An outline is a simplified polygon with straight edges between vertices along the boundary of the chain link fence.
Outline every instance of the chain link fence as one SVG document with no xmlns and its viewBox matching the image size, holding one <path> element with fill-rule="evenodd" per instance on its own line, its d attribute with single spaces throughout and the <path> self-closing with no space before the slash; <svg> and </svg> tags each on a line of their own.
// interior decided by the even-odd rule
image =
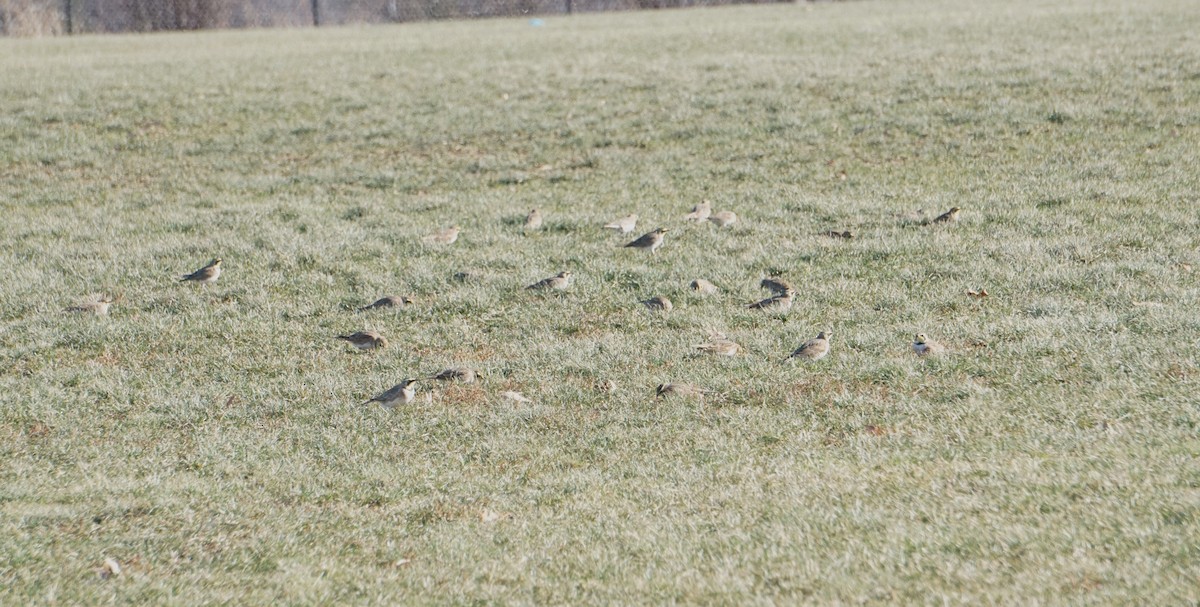
<svg viewBox="0 0 1200 607">
<path fill-rule="evenodd" d="M 227 28 L 334 25 L 352 23 L 377 23 L 462 18 L 477 18 L 524 15 L 721 5 L 727 4 L 787 2 L 792 0 L 0 0 L 0 35 L 34 36 L 112 32 L 133 32 Z"/>
</svg>

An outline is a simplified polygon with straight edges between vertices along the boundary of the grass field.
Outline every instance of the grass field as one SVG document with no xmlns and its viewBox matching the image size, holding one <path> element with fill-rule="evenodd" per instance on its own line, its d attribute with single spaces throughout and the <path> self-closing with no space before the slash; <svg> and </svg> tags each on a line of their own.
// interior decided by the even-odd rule
<svg viewBox="0 0 1200 607">
<path fill-rule="evenodd" d="M 1200 599 L 1200 250 L 1200 12 L 1191 0 L 1011 2 L 904 0 L 590 15 L 547 19 L 544 28 L 513 20 L 341 28 L 0 41 L 0 605 L 29 604 L 1196 604 Z M 480 369 L 480 384 L 420 385 L 418 401 L 393 411 L 358 404 L 398 382 L 455 363 Z M 660 225 L 673 228 L 656 256 L 619 247 L 628 240 L 599 226 L 633 211 L 643 218 L 633 237 Z M 790 279 L 801 292 L 790 313 L 756 313 L 745 306 L 766 296 L 757 281 L 774 273 Z M 684 223 L 680 217 L 703 198 L 742 217 L 732 229 Z M 782 364 L 783 357 L 822 329 L 834 331 L 832 354 L 813 364 Z M 359 354 L 331 336 L 364 329 L 383 332 L 391 347 Z M 654 399 L 655 385 L 673 379 L 712 390 L 704 400 Z M 63 312 L 91 292 L 122 296 L 104 318 Z M 733 359 L 692 354 L 714 330 L 746 348 Z M 521 288 L 565 269 L 577 277 L 565 293 L 535 294 Z M 226 273 L 209 287 L 176 281 L 218 255 Z M 908 347 L 918 330 L 949 346 L 946 357 L 919 360 Z M 417 304 L 397 311 L 355 311 L 383 294 L 412 295 Z M 422 238 L 452 223 L 464 227 L 456 244 L 434 247 Z M 964 209 L 957 225 L 927 226 L 918 221 L 955 205 Z M 673 312 L 653 315 L 636 302 L 658 294 L 673 299 Z M 713 280 L 723 291 L 701 298 L 686 289 L 692 278 Z M 547 217 L 542 230 L 524 234 L 522 219 L 535 206 Z M 119 577 L 97 575 L 107 557 L 122 565 Z M 854 231 L 851 241 L 821 235 L 832 229 Z M 504 390 L 521 391 L 532 403 L 502 399 Z"/>
</svg>

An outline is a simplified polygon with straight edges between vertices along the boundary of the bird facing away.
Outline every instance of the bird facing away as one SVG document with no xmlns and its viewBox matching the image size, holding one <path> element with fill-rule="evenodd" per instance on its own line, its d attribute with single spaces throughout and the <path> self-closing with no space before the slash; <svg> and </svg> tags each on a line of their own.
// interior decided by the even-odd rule
<svg viewBox="0 0 1200 607">
<path fill-rule="evenodd" d="M 941 355 L 945 350 L 944 346 L 927 338 L 926 334 L 922 333 L 915 334 L 912 350 L 920 357 Z"/>
<path fill-rule="evenodd" d="M 832 332 L 821 331 L 817 337 L 804 343 L 787 358 L 815 361 L 825 357 L 830 352 L 830 345 L 829 338 L 832 336 Z"/>
<path fill-rule="evenodd" d="M 202 268 L 192 273 L 182 277 L 179 281 L 194 281 L 203 284 L 208 284 L 217 280 L 221 273 L 221 269 L 222 259 L 216 258 Z"/>
<path fill-rule="evenodd" d="M 386 391 L 363 403 L 363 406 L 372 402 L 377 402 L 387 409 L 392 409 L 398 404 L 406 404 L 412 401 L 415 396 L 415 391 L 414 384 L 419 380 L 413 379 L 406 379 Z"/>
<path fill-rule="evenodd" d="M 445 381 L 459 381 L 465 383 L 473 383 L 477 380 L 478 374 L 474 369 L 465 367 L 450 367 L 442 370 L 426 378 L 427 379 Z"/>
<path fill-rule="evenodd" d="M 640 302 L 642 304 L 649 310 L 657 312 L 670 312 L 673 308 L 673 303 L 668 298 L 661 296 L 656 296 Z"/>
<path fill-rule="evenodd" d="M 742 349 L 740 345 L 731 340 L 723 338 L 715 338 L 708 342 L 693 346 L 697 350 L 706 353 L 721 356 L 732 357 L 739 353 Z"/>
<path fill-rule="evenodd" d="M 603 226 L 606 229 L 613 229 L 618 231 L 622 234 L 626 234 L 630 233 L 636 229 L 638 218 L 638 214 L 631 214 L 616 220 Z"/>
<path fill-rule="evenodd" d="M 658 248 L 662 246 L 665 233 L 669 230 L 660 227 L 651 232 L 647 233 L 633 241 L 625 245 L 626 248 L 634 248 L 648 251 L 654 254 Z"/>
<path fill-rule="evenodd" d="M 524 227 L 527 230 L 536 230 L 540 229 L 543 223 L 543 219 L 542 215 L 538 209 L 532 209 L 526 217 Z"/>
<path fill-rule="evenodd" d="M 946 212 L 933 219 L 930 223 L 950 223 L 957 222 L 959 213 L 961 209 L 956 206 L 951 208 Z"/>
<path fill-rule="evenodd" d="M 718 287 L 713 283 L 704 279 L 694 279 L 689 285 L 691 290 L 703 295 L 707 295 L 714 294 L 718 291 Z"/>
<path fill-rule="evenodd" d="M 776 294 L 781 294 L 792 290 L 792 286 L 784 279 L 777 277 L 770 277 L 762 279 L 760 283 L 761 287 L 770 291 Z"/>
<path fill-rule="evenodd" d="M 737 215 L 731 211 L 719 211 L 711 215 L 708 220 L 720 228 L 731 226 L 738 221 Z"/>
<path fill-rule="evenodd" d="M 572 275 L 572 271 L 563 271 L 555 276 L 544 279 L 526 287 L 527 290 L 564 290 L 569 286 Z"/>
<path fill-rule="evenodd" d="M 784 312 L 790 310 L 793 304 L 795 292 L 789 288 L 781 293 L 749 305 L 749 309 L 767 311 L 777 311 Z"/>
<path fill-rule="evenodd" d="M 706 200 L 694 206 L 690 212 L 683 217 L 687 221 L 703 222 L 708 219 L 712 214 L 710 202 Z"/>
<path fill-rule="evenodd" d="M 110 305 L 116 300 L 112 297 L 107 295 L 93 296 L 74 306 L 67 307 L 64 311 L 71 312 L 89 314 L 100 316 L 108 314 Z"/>
<path fill-rule="evenodd" d="M 702 398 L 705 393 L 705 391 L 691 384 L 666 382 L 657 386 L 656 391 L 656 396 L 662 398 L 672 397 L 672 396 L 684 398 Z"/>
<path fill-rule="evenodd" d="M 457 239 L 461 230 L 461 226 L 455 225 L 451 227 L 442 229 L 426 237 L 426 241 L 431 243 L 448 245 L 454 243 Z"/>
<path fill-rule="evenodd" d="M 347 335 L 339 335 L 335 338 L 346 341 L 359 350 L 365 351 L 388 346 L 387 339 L 375 331 L 363 331 Z"/>
<path fill-rule="evenodd" d="M 377 300 L 372 304 L 359 308 L 359 311 L 364 311 L 381 308 L 400 308 L 415 303 L 413 299 L 407 296 L 386 296 Z"/>
</svg>

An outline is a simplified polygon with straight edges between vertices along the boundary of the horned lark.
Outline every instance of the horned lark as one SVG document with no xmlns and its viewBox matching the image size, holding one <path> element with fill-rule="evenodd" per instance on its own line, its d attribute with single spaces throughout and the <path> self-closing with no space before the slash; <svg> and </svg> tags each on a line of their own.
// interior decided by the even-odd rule
<svg viewBox="0 0 1200 607">
<path fill-rule="evenodd" d="M 653 311 L 670 312 L 673 308 L 673 304 L 668 298 L 661 296 L 657 296 L 646 300 L 642 300 L 640 303 L 646 306 L 649 310 Z"/>
<path fill-rule="evenodd" d="M 572 275 L 572 271 L 563 271 L 555 276 L 544 279 L 526 287 L 527 290 L 564 290 L 569 286 Z"/>
<path fill-rule="evenodd" d="M 415 396 L 415 391 L 414 384 L 419 380 L 413 379 L 406 379 L 386 391 L 363 403 L 363 405 L 369 404 L 373 402 L 377 402 L 387 409 L 392 409 L 398 404 L 406 404 L 412 401 Z"/>
<path fill-rule="evenodd" d="M 214 258 L 209 264 L 198 270 L 181 278 L 180 281 L 194 281 L 202 284 L 206 284 L 214 282 L 218 279 L 221 273 L 222 258 Z"/>
<path fill-rule="evenodd" d="M 622 234 L 626 234 L 630 233 L 636 229 L 638 218 L 638 214 L 630 214 L 605 225 L 604 228 L 617 230 Z"/>
<path fill-rule="evenodd" d="M 696 279 L 691 282 L 689 286 L 693 291 L 703 295 L 708 295 L 716 293 L 718 291 L 718 287 L 713 283 L 704 279 Z"/>
<path fill-rule="evenodd" d="M 477 373 L 474 369 L 465 367 L 451 367 L 429 376 L 427 379 L 446 381 L 459 381 L 465 383 L 474 383 L 477 379 Z"/>
<path fill-rule="evenodd" d="M 377 300 L 372 304 L 359 308 L 359 311 L 364 311 L 381 308 L 399 308 L 414 303 L 413 299 L 407 296 L 386 296 Z"/>
<path fill-rule="evenodd" d="M 956 206 L 951 208 L 946 212 L 933 219 L 930 223 L 950 223 L 957 222 L 960 208 Z"/>
<path fill-rule="evenodd" d="M 112 304 L 116 299 L 107 295 L 93 295 L 79 304 L 65 309 L 64 311 L 97 315 L 108 315 L 110 304 Z"/>
<path fill-rule="evenodd" d="M 363 351 L 386 347 L 388 343 L 386 339 L 378 333 L 373 331 L 364 331 L 346 335 L 339 335 L 335 338 L 346 341 L 356 348 Z"/>
<path fill-rule="evenodd" d="M 830 352 L 830 344 L 829 339 L 833 332 L 829 332 L 821 331 L 817 337 L 804 343 L 791 354 L 788 358 L 790 359 L 795 358 L 814 361 L 825 357 Z"/>
<path fill-rule="evenodd" d="M 738 221 L 737 215 L 731 211 L 721 211 L 712 214 L 708 219 L 708 220 L 716 225 L 720 228 L 731 226 Z"/>
<path fill-rule="evenodd" d="M 669 230 L 660 227 L 651 232 L 647 233 L 635 240 L 625 245 L 626 248 L 635 248 L 643 250 L 647 250 L 653 254 L 663 243 L 665 233 Z"/>
<path fill-rule="evenodd" d="M 776 294 L 782 294 L 793 289 L 791 285 L 784 279 L 777 277 L 770 277 L 762 279 L 760 283 L 761 287 L 770 291 Z"/>
<path fill-rule="evenodd" d="M 541 213 L 536 209 L 532 209 L 526 217 L 524 225 L 525 230 L 536 230 L 540 229 L 543 223 L 543 218 Z"/>
<path fill-rule="evenodd" d="M 426 242 L 437 244 L 442 244 L 446 245 L 453 244 L 457 239 L 461 230 L 461 226 L 455 225 L 451 227 L 442 229 L 425 238 Z"/>
<path fill-rule="evenodd" d="M 709 201 L 705 200 L 694 206 L 690 212 L 683 217 L 687 221 L 703 222 L 708 219 L 712 215 L 711 204 Z"/>
<path fill-rule="evenodd" d="M 747 306 L 753 310 L 774 311 L 778 311 L 782 312 L 790 310 L 793 304 L 795 292 L 789 288 L 781 293 Z"/>
<path fill-rule="evenodd" d="M 693 346 L 693 348 L 702 352 L 720 356 L 732 357 L 739 353 L 742 349 L 740 345 L 731 340 L 723 338 L 715 338 L 708 342 Z"/>
<path fill-rule="evenodd" d="M 941 354 L 945 351 L 945 347 L 938 343 L 928 339 L 924 333 L 919 333 L 915 335 L 912 345 L 912 349 L 917 355 L 922 357 L 929 356 L 935 356 Z"/>
<path fill-rule="evenodd" d="M 702 398 L 706 391 L 699 388 L 693 385 L 682 383 L 675 383 L 667 382 L 657 386 L 656 391 L 656 396 L 663 398 L 674 396 L 685 398 Z"/>
</svg>

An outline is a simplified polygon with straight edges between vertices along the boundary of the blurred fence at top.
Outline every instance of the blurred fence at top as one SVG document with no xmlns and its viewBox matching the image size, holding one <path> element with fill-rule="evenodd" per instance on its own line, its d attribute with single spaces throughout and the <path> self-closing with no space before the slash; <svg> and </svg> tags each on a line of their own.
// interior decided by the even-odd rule
<svg viewBox="0 0 1200 607">
<path fill-rule="evenodd" d="M 352 23 L 377 23 L 462 18 L 474 18 L 719 5 L 732 4 L 785 2 L 794 0 L 0 0 L 0 35 L 29 36 L 108 32 L 133 32 L 227 28 L 334 25 Z"/>
</svg>

